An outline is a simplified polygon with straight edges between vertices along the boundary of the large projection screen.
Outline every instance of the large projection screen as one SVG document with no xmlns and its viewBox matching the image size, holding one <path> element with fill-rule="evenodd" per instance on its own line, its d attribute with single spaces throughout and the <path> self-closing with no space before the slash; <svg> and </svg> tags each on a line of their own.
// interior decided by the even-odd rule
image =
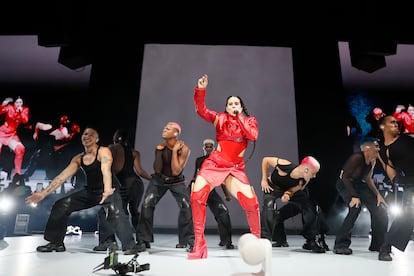
<svg viewBox="0 0 414 276">
<path fill-rule="evenodd" d="M 230 95 L 239 95 L 243 100 L 250 115 L 257 118 L 259 125 L 259 135 L 252 158 L 246 163 L 246 171 L 261 203 L 262 193 L 260 184 L 261 174 L 261 161 L 264 156 L 280 156 L 297 162 L 298 155 L 295 102 L 292 57 L 291 47 L 263 47 L 241 46 L 145 44 L 142 72 L 135 147 L 141 152 L 142 165 L 149 173 L 153 172 L 152 164 L 156 145 L 163 141 L 161 135 L 163 128 L 168 121 L 177 121 L 183 129 L 180 138 L 193 150 L 184 172 L 188 184 L 194 172 L 196 158 L 203 155 L 202 142 L 205 138 L 215 138 L 214 126 L 200 118 L 195 112 L 193 100 L 194 88 L 199 77 L 207 73 L 209 77 L 206 100 L 207 107 L 216 111 L 224 111 L 226 98 Z M 154 227 L 177 227 L 178 206 L 169 191 L 157 205 L 155 212 Z M 244 212 L 234 197 L 228 204 L 230 211 L 233 228 L 247 228 L 247 223 Z M 206 227 L 217 227 L 213 215 L 208 210 L 207 215 Z M 246 160 L 253 150 L 253 144 L 250 144 L 245 154 Z"/>
</svg>

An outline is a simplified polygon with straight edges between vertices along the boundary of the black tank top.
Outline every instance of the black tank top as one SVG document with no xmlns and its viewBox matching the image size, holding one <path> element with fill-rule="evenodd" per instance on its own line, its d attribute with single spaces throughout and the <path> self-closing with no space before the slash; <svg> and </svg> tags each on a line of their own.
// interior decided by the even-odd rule
<svg viewBox="0 0 414 276">
<path fill-rule="evenodd" d="M 402 171 L 407 176 L 414 176 L 414 138 L 408 135 L 402 134 L 394 142 L 387 146 L 382 145 L 380 149 L 380 153 L 381 157 L 387 165 L 389 156 L 389 158 L 396 169 Z M 388 151 L 388 157 L 387 154 L 387 149 Z"/>
<path fill-rule="evenodd" d="M 131 148 L 125 145 L 122 145 L 124 152 L 124 164 L 122 168 L 116 175 L 118 178 L 119 179 L 124 179 L 129 177 L 138 176 L 135 172 L 134 169 L 134 159 Z"/>
<path fill-rule="evenodd" d="M 171 150 L 166 147 L 162 150 L 156 150 L 156 158 L 154 162 L 154 165 L 155 173 L 158 174 L 162 175 L 164 177 L 173 177 L 172 174 L 171 166 L 172 156 L 172 150 Z M 183 171 L 181 171 L 178 175 L 174 177 L 174 178 L 182 176 Z"/>
<path fill-rule="evenodd" d="M 98 192 L 103 191 L 104 188 L 103 177 L 101 170 L 101 163 L 98 159 L 99 146 L 96 152 L 95 160 L 90 164 L 89 165 L 85 165 L 83 161 L 84 154 L 82 155 L 81 160 L 81 168 L 84 173 L 86 177 L 86 183 L 85 187 L 86 189 L 91 191 Z"/>
<path fill-rule="evenodd" d="M 304 183 L 304 178 L 294 179 L 290 176 L 291 171 L 297 167 L 298 165 L 292 163 L 288 165 L 281 165 L 277 163 L 274 170 L 271 175 L 271 182 L 275 185 L 279 187 L 284 190 L 288 190 L 289 188 L 294 187 L 300 184 L 302 179 Z M 284 176 L 279 175 L 277 168 L 278 168 L 284 172 L 288 174 Z"/>
</svg>

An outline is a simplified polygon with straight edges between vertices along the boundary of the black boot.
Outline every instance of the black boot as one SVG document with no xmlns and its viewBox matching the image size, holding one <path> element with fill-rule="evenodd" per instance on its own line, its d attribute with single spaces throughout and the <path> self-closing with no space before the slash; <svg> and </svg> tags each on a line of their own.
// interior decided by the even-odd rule
<svg viewBox="0 0 414 276">
<path fill-rule="evenodd" d="M 386 243 L 384 243 L 381 247 L 379 251 L 378 259 L 382 261 L 392 261 L 392 257 L 390 255 L 391 249 L 391 245 Z"/>
<path fill-rule="evenodd" d="M 324 248 L 319 245 L 315 240 L 307 240 L 305 244 L 301 247 L 306 250 L 310 250 L 314 253 L 324 253 L 326 252 Z"/>
<path fill-rule="evenodd" d="M 318 240 L 319 245 L 325 249 L 325 251 L 329 251 L 330 250 L 328 245 L 327 244 L 325 240 L 325 237 L 322 235 L 321 235 Z"/>
</svg>

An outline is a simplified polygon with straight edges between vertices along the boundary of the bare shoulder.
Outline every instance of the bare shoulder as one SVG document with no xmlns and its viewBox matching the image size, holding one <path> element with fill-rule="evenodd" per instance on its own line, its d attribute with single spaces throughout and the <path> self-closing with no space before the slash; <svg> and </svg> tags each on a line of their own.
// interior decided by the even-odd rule
<svg viewBox="0 0 414 276">
<path fill-rule="evenodd" d="M 100 146 L 98 150 L 98 155 L 112 155 L 110 148 L 107 146 Z"/>
<path fill-rule="evenodd" d="M 139 157 L 140 156 L 140 152 L 138 150 L 131 148 L 131 150 L 133 157 L 137 157 L 138 156 Z"/>
<path fill-rule="evenodd" d="M 84 154 L 85 153 L 80 153 L 76 154 L 72 159 L 71 162 L 77 163 L 80 164 L 81 159 Z"/>
</svg>

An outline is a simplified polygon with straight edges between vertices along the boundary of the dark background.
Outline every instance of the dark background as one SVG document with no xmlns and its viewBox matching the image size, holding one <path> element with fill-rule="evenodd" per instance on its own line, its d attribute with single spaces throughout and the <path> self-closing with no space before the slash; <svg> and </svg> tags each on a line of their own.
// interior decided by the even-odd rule
<svg viewBox="0 0 414 276">
<path fill-rule="evenodd" d="M 0 35 L 36 35 L 40 46 L 60 48 L 59 63 L 73 70 L 91 64 L 90 85 L 81 92 L 62 87 L 58 89 L 47 83 L 39 88 L 43 92 L 49 90 L 57 97 L 71 102 L 91 124 L 105 123 L 106 127 L 101 130 L 101 143 L 110 143 L 114 129 L 118 127 L 126 128 L 135 133 L 139 93 L 143 48 L 146 43 L 175 43 L 217 45 L 277 46 L 292 47 L 297 117 L 298 147 L 300 158 L 310 154 L 316 156 L 323 166 L 311 190 L 323 209 L 329 210 L 336 201 L 335 180 L 345 157 L 349 152 L 344 131 L 346 122 L 347 106 L 341 72 L 338 41 L 356 41 L 354 63 L 368 71 L 379 66 L 378 51 L 372 51 L 372 47 L 399 43 L 410 44 L 414 41 L 410 31 L 406 9 L 395 2 L 387 6 L 369 1 L 350 2 L 342 6 L 334 6 L 294 3 L 288 7 L 278 6 L 277 2 L 270 5 L 244 5 L 237 2 L 227 8 L 210 3 L 208 4 L 183 7 L 176 3 L 142 7 L 129 7 L 122 3 L 97 3 L 86 1 L 75 1 L 71 3 L 60 3 L 46 6 L 33 4 L 2 11 Z M 19 85 L 0 84 L 2 98 L 5 91 L 28 89 Z M 48 100 L 44 100 L 45 106 L 49 106 Z"/>
</svg>

